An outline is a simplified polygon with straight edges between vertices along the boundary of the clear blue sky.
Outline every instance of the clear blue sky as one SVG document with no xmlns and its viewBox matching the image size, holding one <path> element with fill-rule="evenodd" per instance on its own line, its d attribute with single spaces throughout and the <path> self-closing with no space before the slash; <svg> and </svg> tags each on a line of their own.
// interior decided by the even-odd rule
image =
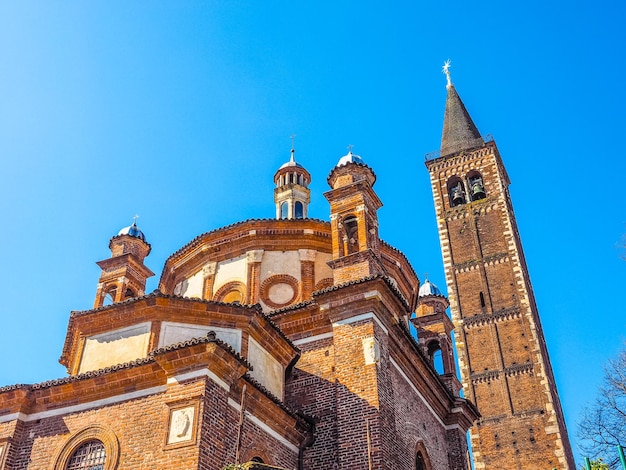
<svg viewBox="0 0 626 470">
<path fill-rule="evenodd" d="M 7 1 L 0 3 L 0 209 L 4 225 L 0 233 L 0 355 L 0 384 L 33 383 L 65 375 L 58 363 L 69 312 L 92 307 L 99 271 L 95 261 L 109 257 L 108 240 L 136 214 L 153 250 L 146 264 L 158 274 L 149 281 L 148 291 L 155 289 L 165 258 L 200 233 L 243 219 L 274 217 L 272 175 L 289 158 L 290 134 L 296 134 L 296 157 L 313 174 L 311 216 L 327 220 L 326 176 L 350 143 L 379 176 L 375 189 L 385 205 L 379 212 L 381 236 L 408 256 L 417 272 L 445 288 L 433 203 L 423 154 L 439 148 L 445 98 L 444 59 L 452 59 L 452 80 L 481 132 L 494 135 L 511 179 L 511 194 L 573 444 L 581 406 L 592 399 L 602 374 L 602 362 L 615 355 L 626 339 L 626 266 L 617 247 L 626 231 L 624 137 L 626 16 L 624 2 L 530 2 L 325 2 Z"/>
</svg>

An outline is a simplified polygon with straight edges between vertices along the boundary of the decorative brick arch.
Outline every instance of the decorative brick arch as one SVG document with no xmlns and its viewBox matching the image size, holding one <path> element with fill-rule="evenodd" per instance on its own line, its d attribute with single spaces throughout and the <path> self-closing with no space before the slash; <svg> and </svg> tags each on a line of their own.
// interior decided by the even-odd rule
<svg viewBox="0 0 626 470">
<path fill-rule="evenodd" d="M 122 287 L 116 282 L 108 282 L 103 284 L 97 295 L 97 304 L 95 308 L 101 307 L 105 304 L 108 294 L 111 298 L 111 303 L 116 303 L 118 296 L 118 291 Z"/>
<path fill-rule="evenodd" d="M 294 277 L 286 274 L 272 275 L 262 283 L 260 289 L 260 297 L 263 302 L 270 307 L 275 308 L 281 308 L 292 304 L 298 300 L 300 296 L 300 282 Z M 291 298 L 281 303 L 273 301 L 270 297 L 270 289 L 275 286 L 280 284 L 285 284 L 291 287 L 293 291 Z"/>
<path fill-rule="evenodd" d="M 244 454 L 245 456 L 244 461 L 247 462 L 252 462 L 254 458 L 258 458 L 262 459 L 264 465 L 270 465 L 272 461 L 268 458 L 267 453 L 257 448 L 255 448 Z"/>
<path fill-rule="evenodd" d="M 103 470 L 115 470 L 118 468 L 120 449 L 119 442 L 115 434 L 112 430 L 99 426 L 95 425 L 84 428 L 73 435 L 63 446 L 58 453 L 56 457 L 52 462 L 51 470 L 65 470 L 71 457 L 80 446 L 90 441 L 100 441 L 104 446 L 106 457 Z"/>
<path fill-rule="evenodd" d="M 229 294 L 238 293 L 240 296 L 240 303 L 245 304 L 247 300 L 247 292 L 246 285 L 239 281 L 231 281 L 221 286 L 215 293 L 213 297 L 214 301 L 224 302 L 228 302 L 228 300 L 225 300 Z"/>
<path fill-rule="evenodd" d="M 314 291 L 317 291 L 328 288 L 333 286 L 334 281 L 333 278 L 325 278 L 319 281 L 318 281 L 314 288 Z"/>
</svg>

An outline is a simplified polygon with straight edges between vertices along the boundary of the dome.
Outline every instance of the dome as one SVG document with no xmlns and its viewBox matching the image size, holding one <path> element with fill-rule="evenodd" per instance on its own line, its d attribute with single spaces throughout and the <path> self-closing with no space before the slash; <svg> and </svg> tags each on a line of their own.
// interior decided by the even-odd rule
<svg viewBox="0 0 626 470">
<path fill-rule="evenodd" d="M 343 156 L 336 165 L 337 167 L 348 164 L 348 163 L 365 164 L 363 160 L 360 156 L 354 154 L 350 150 L 347 155 Z"/>
<path fill-rule="evenodd" d="M 302 165 L 294 161 L 289 161 L 285 163 L 278 169 L 281 169 L 289 167 L 293 167 L 304 168 Z"/>
<path fill-rule="evenodd" d="M 135 222 L 131 226 L 125 227 L 120 230 L 118 234 L 118 236 L 124 235 L 128 235 L 133 237 L 138 238 L 146 243 L 146 239 L 144 234 L 137 226 Z"/>
<path fill-rule="evenodd" d="M 436 285 L 431 283 L 427 278 L 420 287 L 418 294 L 419 297 L 432 296 L 444 296 L 440 290 Z"/>
<path fill-rule="evenodd" d="M 295 161 L 295 149 L 293 148 L 292 147 L 291 152 L 290 160 L 283 164 L 279 169 L 279 170 L 284 168 L 291 167 L 304 168 L 304 167 Z"/>
</svg>

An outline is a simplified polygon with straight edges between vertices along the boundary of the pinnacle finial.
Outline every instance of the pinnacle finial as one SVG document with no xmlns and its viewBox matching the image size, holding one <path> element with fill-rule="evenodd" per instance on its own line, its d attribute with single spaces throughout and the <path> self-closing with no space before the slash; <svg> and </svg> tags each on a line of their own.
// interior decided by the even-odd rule
<svg viewBox="0 0 626 470">
<path fill-rule="evenodd" d="M 292 133 L 291 138 L 292 142 L 291 155 L 290 161 L 293 162 L 295 162 L 295 139 L 296 135 Z"/>
<path fill-rule="evenodd" d="M 136 222 L 139 217 L 140 216 L 136 214 L 133 218 L 133 225 L 137 226 L 136 225 Z"/>
<path fill-rule="evenodd" d="M 349 152 L 349 154 L 352 154 L 353 144 L 349 144 L 347 147 L 347 148 Z"/>
<path fill-rule="evenodd" d="M 447 79 L 447 83 L 446 87 L 448 88 L 452 85 L 450 73 L 449 69 L 451 66 L 451 60 L 449 59 L 444 62 L 444 64 L 442 68 L 442 73 L 444 73 L 445 74 Z"/>
</svg>

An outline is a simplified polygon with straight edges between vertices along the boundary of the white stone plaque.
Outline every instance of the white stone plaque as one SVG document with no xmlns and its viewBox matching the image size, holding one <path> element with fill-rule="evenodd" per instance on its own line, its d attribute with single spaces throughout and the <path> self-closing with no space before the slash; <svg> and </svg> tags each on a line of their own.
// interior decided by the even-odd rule
<svg viewBox="0 0 626 470">
<path fill-rule="evenodd" d="M 364 354 L 365 364 L 367 365 L 376 364 L 380 362 L 380 347 L 378 341 L 373 337 L 369 337 L 362 340 Z"/>
<path fill-rule="evenodd" d="M 170 427 L 167 444 L 175 444 L 181 442 L 188 441 L 193 438 L 193 430 L 195 414 L 195 405 L 177 409 L 171 411 Z"/>
</svg>

